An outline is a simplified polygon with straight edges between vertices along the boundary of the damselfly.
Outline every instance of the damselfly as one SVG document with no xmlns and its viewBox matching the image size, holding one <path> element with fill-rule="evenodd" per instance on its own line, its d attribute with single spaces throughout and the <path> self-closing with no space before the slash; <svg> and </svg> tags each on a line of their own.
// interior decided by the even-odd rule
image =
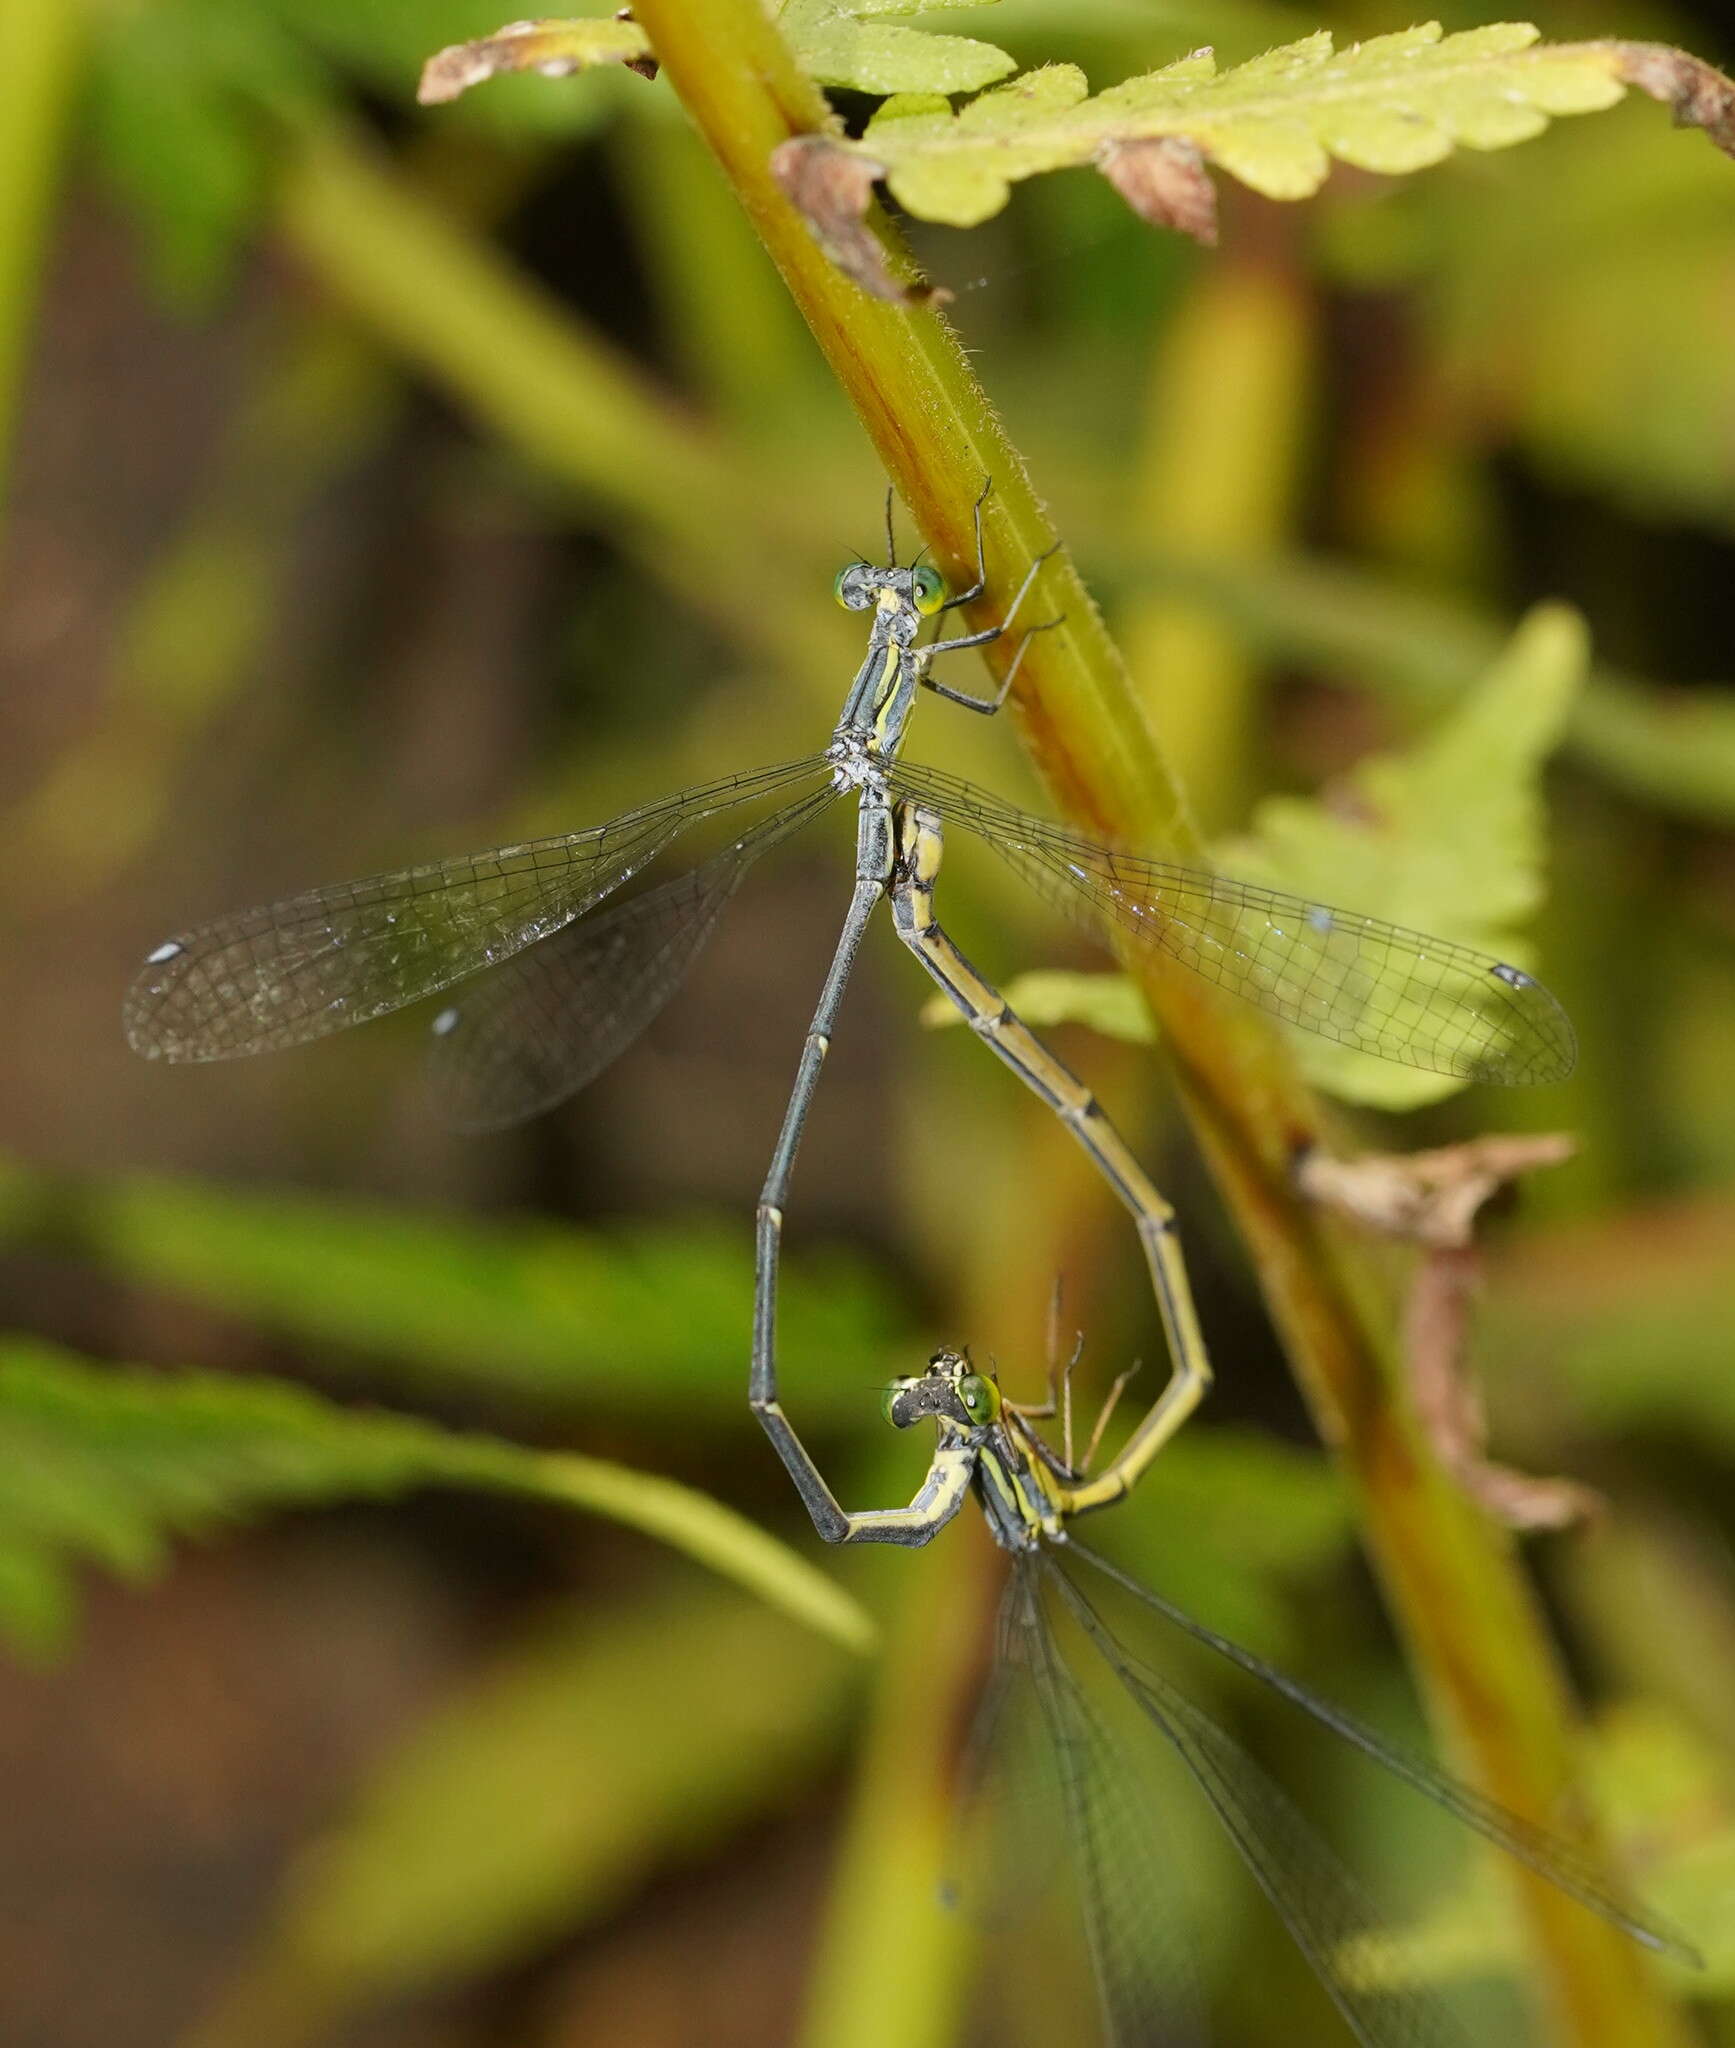
<svg viewBox="0 0 1735 2048">
<path fill-rule="evenodd" d="M 1700 1959 L 1682 1938 L 1619 1905 L 1586 1854 L 1382 1738 L 1249 1651 L 1191 1617 L 1072 1536 L 1072 1520 L 1105 1499 L 1102 1480 L 1127 1477 L 1124 1450 L 1095 1481 L 1086 1474 L 1100 1426 L 1077 1469 L 1071 1464 L 1070 1415 L 1064 1452 L 1057 1452 L 1033 1425 L 1056 1409 L 1051 1365 L 1050 1400 L 1040 1408 L 1016 1404 L 964 1352 L 936 1352 L 924 1374 L 895 1381 L 884 1396 L 885 1417 L 898 1428 L 933 1421 L 938 1439 L 927 1476 L 908 1507 L 845 1513 L 792 1428 L 780 1420 L 772 1435 L 824 1539 L 918 1546 L 931 1540 L 973 1494 L 1012 1566 L 1000 1610 L 998 1657 L 971 1746 L 970 1778 L 977 1788 L 996 1779 L 986 1760 L 1024 1715 L 1038 1726 L 1058 1791 L 1110 2048 L 1179 2048 L 1204 2038 L 1185 1952 L 1171 1919 L 1173 1842 L 1099 1696 L 1063 1658 L 1056 1616 L 1091 1646 L 1120 1690 L 1194 1781 L 1362 2048 L 1468 2048 L 1445 2001 L 1407 1981 L 1387 1930 L 1342 1862 L 1292 1800 L 1221 1725 L 1118 1638 L 1084 1582 L 1098 1580 L 1254 1679 L 1464 1824 L 1646 1947 L 1694 1964 Z M 1041 1876 L 1043 1844 L 1029 1845 L 1012 1882 Z"/>
<path fill-rule="evenodd" d="M 1478 1081 L 1556 1080 L 1574 1063 L 1572 1028 L 1550 993 L 1524 971 L 1463 946 L 1289 896 L 1105 846 L 1004 804 L 978 786 L 900 757 L 919 688 L 986 715 L 1002 708 L 1030 638 L 1027 630 L 995 694 L 979 697 L 934 679 L 935 657 L 999 640 L 1012 626 L 1046 559 L 1031 562 L 999 625 L 919 643 L 924 622 L 980 598 L 986 587 L 981 506 L 975 504 L 976 578 L 954 596 L 931 565 L 898 566 L 887 497 L 887 565 L 853 562 L 835 579 L 840 604 L 871 615 L 867 649 L 824 751 L 672 794 L 595 828 L 311 891 L 182 933 L 152 951 L 125 1004 L 127 1038 L 145 1057 L 204 1062 L 294 1046 L 468 983 L 433 1018 L 432 1070 L 458 1125 L 500 1127 L 556 1103 L 603 1069 L 651 1021 L 678 986 L 754 860 L 850 792 L 858 811 L 855 889 L 804 1047 L 758 1210 L 753 1404 L 763 1414 L 776 1405 L 772 1341 L 784 1202 L 800 1138 L 864 928 L 889 893 L 898 933 L 995 1052 L 1060 1115 L 1137 1222 L 1163 1307 L 1175 1378 L 1149 1418 L 1141 1449 L 1151 1454 L 1195 1403 L 1209 1375 L 1167 1209 L 1088 1091 L 1043 1048 L 934 921 L 931 897 L 947 818 L 977 833 L 1045 895 L 1096 928 L 1167 955 L 1286 1021 L 1389 1059 Z M 701 819 L 750 819 L 711 859 L 597 916 L 584 916 Z"/>
</svg>

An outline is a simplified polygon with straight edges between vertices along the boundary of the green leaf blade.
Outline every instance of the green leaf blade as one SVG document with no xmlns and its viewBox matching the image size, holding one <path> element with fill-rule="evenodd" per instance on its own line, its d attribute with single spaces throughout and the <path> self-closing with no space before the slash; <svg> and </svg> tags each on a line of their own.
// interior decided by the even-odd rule
<svg viewBox="0 0 1735 2048">
<path fill-rule="evenodd" d="M 1454 148 L 1454 135 L 1446 125 L 1400 107 L 1346 108 L 1339 116 L 1322 121 L 1319 140 L 1331 157 L 1362 170 L 1387 175 L 1400 175 L 1426 168 L 1444 159 Z M 1520 111 L 1538 127 L 1545 124 L 1526 109 Z"/>
<path fill-rule="evenodd" d="M 1438 163 L 1460 147 L 1495 150 L 1532 138 L 1557 116 L 1597 111 L 1620 100 L 1627 86 L 1614 45 L 1541 45 L 1534 25 L 1508 22 L 1445 36 L 1437 22 L 1336 50 L 1324 30 L 1221 73 L 1207 51 L 1089 97 L 1074 66 L 1051 66 L 997 86 L 949 117 L 935 113 L 923 127 L 870 128 L 860 148 L 881 158 L 892 190 L 907 207 L 927 218 L 973 223 L 998 207 L 1009 184 L 1057 168 L 1102 162 L 1105 147 L 1163 140 L 1185 142 L 1226 173 L 1273 200 L 1297 200 L 1318 191 L 1335 160 L 1384 175 L 1402 175 Z"/>
<path fill-rule="evenodd" d="M 1403 755 L 1372 756 L 1347 777 L 1346 802 L 1276 797 L 1258 807 L 1253 835 L 1226 844 L 1220 864 L 1226 872 L 1341 910 L 1378 916 L 1426 935 L 1458 940 L 1515 965 L 1528 966 L 1530 953 L 1519 928 L 1540 908 L 1543 892 L 1542 769 L 1563 735 L 1589 664 L 1588 637 L 1580 615 L 1563 605 L 1535 609 L 1452 715 Z M 1041 971 L 1007 982 L 1006 997 L 1021 1017 L 1037 1027 L 1076 1022 L 1128 1043 L 1151 1043 L 1155 1029 L 1136 986 L 1121 975 Z M 1400 1112 L 1445 1099 L 1466 1085 L 1460 1078 L 1395 1064 L 1345 1044 L 1297 1032 L 1296 1050 L 1311 1081 L 1347 1101 Z M 936 1026 L 956 1020 L 953 1006 L 941 997 L 923 1009 L 923 1021 Z"/>
<path fill-rule="evenodd" d="M 345 1408 L 284 1382 L 96 1367 L 45 1344 L 14 1337 L 0 1355 L 0 1626 L 27 1652 L 65 1640 L 74 1606 L 73 1567 L 84 1560 L 139 1579 L 159 1571 L 174 1541 L 251 1521 L 271 1511 L 357 1499 L 391 1499 L 428 1486 L 472 1486 L 577 1508 L 625 1523 L 690 1555 L 805 1625 L 858 1652 L 872 1639 L 863 1610 L 811 1564 L 723 1505 L 671 1480 L 571 1454 L 532 1452 L 503 1440 L 442 1429 L 415 1418 Z"/>
<path fill-rule="evenodd" d="M 632 1412 L 652 1416 L 742 1416 L 743 1332 L 751 1312 L 751 1247 L 744 1231 L 704 1220 L 587 1233 L 531 1216 L 485 1221 L 364 1201 L 269 1189 L 242 1190 L 189 1178 L 129 1175 L 90 1180 L 78 1192 L 82 1228 L 92 1251 L 117 1270 L 302 1342 L 343 1348 L 325 1361 L 339 1370 L 358 1353 L 371 1362 L 391 1361 L 422 1383 L 527 1397 L 544 1413 Z M 793 1355 L 831 1358 L 835 1372 L 810 1398 L 854 1409 L 859 1383 L 881 1379 L 904 1334 L 885 1291 L 862 1264 L 833 1255 L 791 1262 L 782 1311 Z M 28 1228 L 29 1197 L 22 1184 L 14 1192 L 15 1228 Z"/>
<path fill-rule="evenodd" d="M 1254 832 L 1222 849 L 1222 866 L 1249 879 L 1477 947 L 1522 967 L 1530 962 L 1519 928 L 1541 903 L 1544 824 L 1540 788 L 1541 771 L 1560 740 L 1589 666 L 1588 637 L 1580 616 L 1563 605 L 1537 606 L 1465 700 L 1425 739 L 1405 753 L 1372 757 L 1347 777 L 1346 802 L 1270 799 L 1256 812 Z M 1301 1036 L 1296 1044 L 1310 1080 L 1346 1100 L 1389 1109 L 1411 1108 L 1446 1098 L 1464 1085 L 1453 1079 L 1389 1064 L 1326 1041 Z"/>
<path fill-rule="evenodd" d="M 1297 201 L 1315 194 L 1330 172 L 1330 159 L 1322 142 L 1301 122 L 1273 119 L 1235 124 L 1203 124 L 1187 130 L 1187 137 L 1218 167 L 1264 197 L 1280 201 Z"/>
<path fill-rule="evenodd" d="M 1049 65 L 983 95 L 955 114 L 946 101 L 924 94 L 886 102 L 864 132 L 861 151 L 884 160 L 889 188 L 899 204 L 918 217 L 962 227 L 975 225 L 1004 208 L 1013 181 L 1074 162 L 1076 145 L 1054 129 L 1056 121 L 1085 100 L 1089 88 L 1082 72 L 1072 65 Z"/>
<path fill-rule="evenodd" d="M 871 22 L 863 18 L 926 12 L 926 0 L 785 0 L 779 22 L 802 66 L 821 84 L 870 93 L 974 93 L 1015 71 L 1017 61 L 998 47 L 975 39 Z"/>
</svg>

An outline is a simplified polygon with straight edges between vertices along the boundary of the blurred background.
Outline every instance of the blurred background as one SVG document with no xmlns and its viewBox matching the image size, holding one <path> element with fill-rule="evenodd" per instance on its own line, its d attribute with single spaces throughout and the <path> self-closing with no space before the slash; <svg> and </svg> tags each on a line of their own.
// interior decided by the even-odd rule
<svg viewBox="0 0 1735 2048">
<path fill-rule="evenodd" d="M 131 1057 L 117 1015 L 134 963 L 170 930 L 313 882 L 586 824 L 678 785 L 821 745 L 860 647 L 829 580 L 854 551 L 878 554 L 883 478 L 770 269 L 665 89 L 625 75 L 507 81 L 421 114 L 413 82 L 432 48 L 500 25 L 470 0 L 8 0 L 0 17 L 0 906 L 0 1226 L 8 1394 L 0 1404 L 0 2037 L 17 2048 L 936 2043 L 981 2038 L 972 1929 L 931 1904 L 995 1583 L 980 1531 L 960 1525 L 928 1553 L 820 1560 L 881 1622 L 884 1654 L 863 1660 L 615 1521 L 345 1453 L 343 1423 L 382 1411 L 675 1476 L 818 1553 L 744 1403 L 752 1204 L 848 886 L 851 828 L 835 816 L 766 866 L 646 1040 L 570 1106 L 516 1133 L 459 1140 L 430 1113 L 414 1016 L 281 1059 L 172 1071 Z M 1705 2040 L 1735 2043 L 1735 1369 L 1735 635 L 1735 167 L 1645 101 L 1398 183 L 1338 172 L 1317 202 L 1278 208 L 1227 187 L 1218 254 L 1145 230 L 1088 174 L 1032 181 L 987 228 L 918 238 L 983 378 L 1105 608 L 1208 830 L 1226 836 L 1437 730 L 1538 600 L 1577 608 L 1592 649 L 1546 771 L 1546 900 L 1528 942 L 1582 1034 L 1576 1078 L 1536 1099 L 1475 1096 L 1348 1124 L 1346 1141 L 1407 1149 L 1500 1128 L 1574 1131 L 1577 1157 L 1529 1181 L 1493 1222 L 1475 1348 L 1500 1457 L 1600 1488 L 1610 1512 L 1530 1548 L 1588 1717 L 1588 1766 L 1638 1889 L 1712 1951 L 1689 1996 Z M 907 1498 L 926 1451 L 880 1430 L 876 1387 L 966 1339 L 1033 1392 L 1056 1274 L 1092 1390 L 1160 1343 L 1129 1230 L 1056 1127 L 961 1034 L 922 1028 L 923 981 L 883 926 L 871 936 L 795 1180 L 782 1333 L 787 1401 L 852 1506 Z M 1426 1741 L 1332 1473 L 1316 1449 L 1237 1247 L 1148 1051 L 1068 1025 L 1056 1032 L 1175 1199 L 1219 1379 L 1210 1407 L 1103 1541 L 1174 1597 L 1392 1731 Z M 1498 1983 L 1503 1895 L 1463 1846 L 1200 1670 L 1188 1678 L 1295 1781 L 1384 1884 L 1417 1975 L 1464 1986 L 1488 2040 L 1525 2038 Z M 1013 0 L 935 22 L 1113 82 L 1209 41 L 1234 62 L 1321 24 L 1264 0 Z M 1337 2026 L 1197 1815 L 1172 1822 L 1226 2043 L 1332 2043 Z M 946 867 L 947 924 L 990 974 L 1104 965 L 989 860 L 959 846 Z M 119 1367 L 311 1390 L 300 1454 L 251 1411 L 164 1420 Z M 1730 12 L 1556 5 L 1537 16 L 1548 36 L 1655 35 L 1727 63 Z M 929 705 L 912 733 L 918 755 L 1039 803 L 1011 734 Z M 1020 2039 L 1088 2040 L 1089 1982 L 1063 1937 L 1019 1991 Z M 1342 41 L 1407 24 L 1351 7 L 1329 21 Z"/>
</svg>

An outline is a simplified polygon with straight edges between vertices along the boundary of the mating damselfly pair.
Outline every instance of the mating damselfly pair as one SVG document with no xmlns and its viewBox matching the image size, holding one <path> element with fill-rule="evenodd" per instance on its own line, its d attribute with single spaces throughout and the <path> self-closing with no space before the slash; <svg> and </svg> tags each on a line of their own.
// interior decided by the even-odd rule
<svg viewBox="0 0 1735 2048">
<path fill-rule="evenodd" d="M 837 577 L 838 602 L 870 615 L 868 647 L 823 751 L 675 793 L 595 828 L 320 889 L 201 926 L 155 949 L 127 999 L 126 1033 L 144 1055 L 193 1062 L 288 1048 L 450 990 L 432 1025 L 432 1073 L 456 1123 L 498 1128 L 556 1103 L 599 1072 L 643 1030 L 679 985 L 754 860 L 846 796 L 856 801 L 855 888 L 803 1049 L 759 1206 L 750 1401 L 826 1540 L 925 1543 L 974 1489 L 1014 1566 L 1004 1638 L 1033 1683 L 1067 1783 L 1067 1818 L 1091 1860 L 1091 1711 L 1055 1659 L 1042 1597 L 1051 1585 L 1105 1656 L 1110 1638 L 1053 1557 L 1075 1516 L 1124 1496 L 1201 1398 L 1210 1372 L 1169 1210 L 1085 1086 L 1047 1052 L 941 929 L 932 905 L 947 820 L 979 834 L 1051 901 L 1128 946 L 1158 950 L 1284 1020 L 1379 1056 L 1476 1081 L 1556 1080 L 1574 1063 L 1572 1030 L 1550 993 L 1522 970 L 1450 941 L 1098 843 L 1005 804 L 973 784 L 902 759 L 902 743 L 919 688 L 985 714 L 1003 704 L 1036 626 L 1025 629 L 994 695 L 975 697 L 932 676 L 936 656 L 999 641 L 1015 624 L 1047 557 L 1029 564 L 1001 621 L 980 631 L 919 641 L 924 622 L 983 596 L 987 581 L 979 497 L 974 582 L 953 596 L 932 567 L 898 565 L 888 499 L 886 564 L 857 561 Z M 952 1353 L 897 1390 L 892 1420 L 934 1419 L 940 1438 L 928 1479 L 912 1507 L 850 1516 L 838 1505 L 779 1404 L 775 1300 L 786 1197 L 797 1151 L 858 949 L 880 899 L 890 898 L 896 931 L 990 1047 L 1059 1115 L 1136 1221 L 1169 1344 L 1170 1378 L 1116 1457 L 1094 1478 L 1040 1445 L 1030 1420 Z M 1429 2001 L 1366 2002 L 1350 1987 L 1328 1938 L 1303 1892 L 1324 1883 L 1316 1855 L 1279 1846 L 1246 1853 L 1361 2040 L 1376 2045 L 1450 2039 Z M 1391 1754 L 1316 1702 L 1319 1716 L 1629 1932 L 1664 1947 L 1672 1941 L 1622 1914 L 1559 1850 L 1470 1791 Z M 1115 1672 L 1200 1776 L 1230 1772 L 1199 1710 L 1169 1703 L 1160 1680 L 1127 1661 Z M 723 820 L 731 836 L 709 859 L 594 916 L 586 916 L 701 821 Z M 1281 1793 L 1265 1788 L 1211 1796 L 1235 1837 L 1289 1825 Z M 1165 2036 L 1116 2015 L 1117 1979 L 1093 1935 L 1110 2028 L 1122 2046 Z"/>
<path fill-rule="evenodd" d="M 806 1041 L 759 1205 L 751 1401 L 768 1425 L 777 1399 L 772 1345 L 784 1205 L 797 1150 L 857 951 L 877 904 L 889 896 L 897 932 L 986 1042 L 1063 1120 L 1138 1225 L 1162 1311 L 1173 1377 L 1139 1430 L 1129 1484 L 1198 1401 L 1209 1372 L 1168 1210 L 1090 1093 L 1028 1030 L 940 928 L 931 905 L 947 820 L 974 831 L 1053 903 L 1123 944 L 1159 951 L 1279 1018 L 1374 1055 L 1473 1080 L 1532 1083 L 1565 1076 L 1576 1052 L 1571 1027 L 1552 994 L 1524 971 L 1470 948 L 1321 904 L 1103 845 L 1004 803 L 976 785 L 903 759 L 902 746 L 919 688 L 987 715 L 1003 705 L 1030 639 L 1057 619 L 1026 630 L 993 696 L 959 691 L 930 673 L 937 656 L 1000 641 L 1014 626 L 1047 557 L 1030 562 L 1001 621 L 980 631 L 919 642 L 923 623 L 981 598 L 988 586 L 982 522 L 986 485 L 974 508 L 976 576 L 954 595 L 931 565 L 898 566 L 888 493 L 886 565 L 857 560 L 836 577 L 837 601 L 871 616 L 867 647 L 828 745 L 819 753 L 685 789 L 590 829 L 317 889 L 181 933 L 152 952 L 125 1003 L 127 1037 L 147 1057 L 203 1062 L 292 1047 L 452 990 L 432 1022 L 431 1072 L 455 1123 L 476 1130 L 504 1126 L 555 1104 L 601 1071 L 651 1022 L 681 982 L 754 860 L 849 794 L 856 804 L 855 886 Z M 709 860 L 592 917 L 589 913 L 697 824 L 723 819 L 733 835 Z"/>
</svg>

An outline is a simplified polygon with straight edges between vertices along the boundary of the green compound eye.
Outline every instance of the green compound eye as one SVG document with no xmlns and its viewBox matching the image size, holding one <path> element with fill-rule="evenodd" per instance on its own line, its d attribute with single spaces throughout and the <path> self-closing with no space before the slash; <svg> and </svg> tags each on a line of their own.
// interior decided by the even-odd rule
<svg viewBox="0 0 1735 2048">
<path fill-rule="evenodd" d="M 850 577 L 852 564 L 839 571 L 834 580 L 833 589 L 834 600 L 843 608 L 851 608 L 846 593 L 846 579 Z"/>
<path fill-rule="evenodd" d="M 938 570 L 929 565 L 915 569 L 913 578 L 917 610 L 926 616 L 940 609 L 946 594 L 945 580 Z"/>
<path fill-rule="evenodd" d="M 979 1375 L 971 1374 L 959 1379 L 957 1392 L 966 1412 L 975 1423 L 984 1424 L 994 1421 L 998 1416 L 1000 1404 L 998 1390 L 993 1382 Z"/>
</svg>

